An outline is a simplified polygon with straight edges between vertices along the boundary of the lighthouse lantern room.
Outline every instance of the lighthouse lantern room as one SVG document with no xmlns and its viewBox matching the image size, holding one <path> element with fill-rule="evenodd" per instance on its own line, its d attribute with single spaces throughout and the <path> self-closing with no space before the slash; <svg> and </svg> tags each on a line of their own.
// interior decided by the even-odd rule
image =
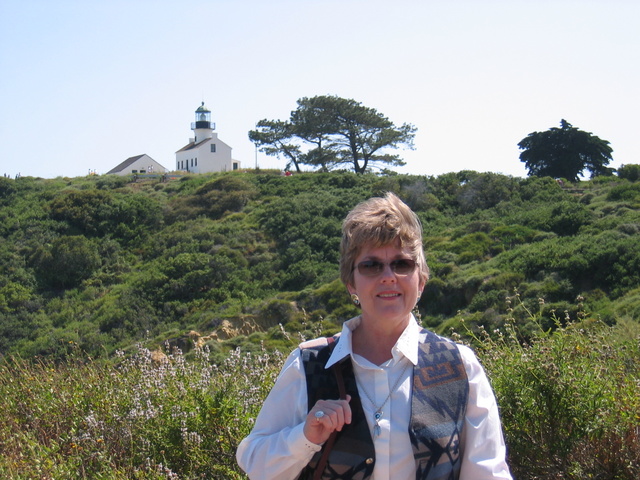
<svg viewBox="0 0 640 480">
<path fill-rule="evenodd" d="M 194 132 L 196 143 L 207 138 L 212 138 L 212 131 L 215 130 L 215 123 L 211 123 L 211 111 L 207 109 L 203 101 L 201 105 L 195 110 L 195 117 L 196 121 L 191 124 L 191 128 Z"/>
</svg>

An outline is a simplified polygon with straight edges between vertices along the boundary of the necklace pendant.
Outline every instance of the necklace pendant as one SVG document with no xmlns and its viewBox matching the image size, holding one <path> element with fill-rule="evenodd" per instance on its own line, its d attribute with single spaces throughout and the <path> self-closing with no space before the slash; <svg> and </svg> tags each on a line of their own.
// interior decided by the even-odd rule
<svg viewBox="0 0 640 480">
<path fill-rule="evenodd" d="M 375 423 L 373 431 L 375 437 L 379 436 L 381 433 L 381 428 L 379 425 L 379 421 L 383 414 L 382 410 L 378 409 L 374 414 L 374 421 Z"/>
</svg>

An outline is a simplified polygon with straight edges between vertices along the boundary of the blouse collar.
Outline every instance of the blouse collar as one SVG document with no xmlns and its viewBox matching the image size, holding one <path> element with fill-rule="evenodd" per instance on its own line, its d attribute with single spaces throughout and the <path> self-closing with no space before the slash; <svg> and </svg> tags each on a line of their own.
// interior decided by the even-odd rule
<svg viewBox="0 0 640 480">
<path fill-rule="evenodd" d="M 397 362 L 403 356 L 413 363 L 414 367 L 418 363 L 418 346 L 421 328 L 412 314 L 409 323 L 398 339 L 392 350 L 392 356 Z M 352 332 L 361 325 L 361 317 L 357 316 L 345 322 L 337 344 L 324 368 L 329 368 L 334 364 L 353 354 L 352 345 Z"/>
</svg>

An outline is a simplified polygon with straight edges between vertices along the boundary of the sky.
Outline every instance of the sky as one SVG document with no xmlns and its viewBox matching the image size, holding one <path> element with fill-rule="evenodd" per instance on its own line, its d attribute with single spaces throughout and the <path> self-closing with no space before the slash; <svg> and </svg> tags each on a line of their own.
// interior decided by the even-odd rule
<svg viewBox="0 0 640 480">
<path fill-rule="evenodd" d="M 523 177 L 528 175 L 516 144 L 530 133 L 559 126 L 562 119 L 609 142 L 614 151 L 611 167 L 640 162 L 640 3 L 636 0 L 97 0 L 0 0 L 0 174 L 52 178 L 104 174 L 129 157 L 146 154 L 170 170 L 175 166 L 175 152 L 188 143 L 196 108 L 204 101 L 220 139 L 233 148 L 233 158 L 241 161 L 242 168 L 284 168 L 286 161 L 257 152 L 247 135 L 260 119 L 287 120 L 301 97 L 332 95 L 355 100 L 383 114 L 398 126 L 407 122 L 417 127 L 414 150 L 396 150 L 407 164 L 393 169 L 401 173 L 435 176 L 467 169 Z"/>
</svg>

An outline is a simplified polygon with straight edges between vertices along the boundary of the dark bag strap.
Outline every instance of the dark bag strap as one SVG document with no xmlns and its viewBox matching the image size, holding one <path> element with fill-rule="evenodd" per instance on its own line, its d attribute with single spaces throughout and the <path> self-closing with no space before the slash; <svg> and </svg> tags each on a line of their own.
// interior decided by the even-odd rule
<svg viewBox="0 0 640 480">
<path fill-rule="evenodd" d="M 320 480 L 322 476 L 330 452 L 331 452 L 337 436 L 339 432 L 337 430 L 332 432 L 326 443 L 321 457 L 317 465 L 314 473 L 313 480 Z M 337 363 L 332 366 L 332 369 L 336 377 L 340 398 L 342 400 L 346 399 L 346 392 L 342 372 L 341 363 Z"/>
</svg>

